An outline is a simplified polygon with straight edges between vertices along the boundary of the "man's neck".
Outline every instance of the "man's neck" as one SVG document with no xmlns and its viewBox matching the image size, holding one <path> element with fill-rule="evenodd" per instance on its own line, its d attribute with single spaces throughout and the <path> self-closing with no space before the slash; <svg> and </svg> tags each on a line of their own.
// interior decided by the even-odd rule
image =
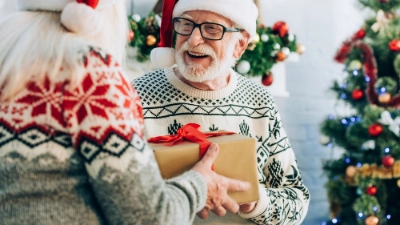
<svg viewBox="0 0 400 225">
<path fill-rule="evenodd" d="M 183 82 L 197 89 L 208 91 L 212 91 L 219 90 L 225 87 L 229 84 L 230 79 L 230 75 L 229 71 L 226 75 L 222 76 L 218 76 L 216 79 L 200 82 L 193 82 L 188 80 L 182 75 L 178 69 L 179 68 L 174 68 L 174 72 L 177 77 Z"/>
</svg>

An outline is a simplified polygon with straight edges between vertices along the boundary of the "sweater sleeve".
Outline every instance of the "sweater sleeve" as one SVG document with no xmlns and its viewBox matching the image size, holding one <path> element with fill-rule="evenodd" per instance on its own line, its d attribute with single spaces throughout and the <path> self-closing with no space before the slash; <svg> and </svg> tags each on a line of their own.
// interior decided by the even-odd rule
<svg viewBox="0 0 400 225">
<path fill-rule="evenodd" d="M 307 213 L 310 197 L 309 191 L 303 183 L 302 179 L 295 157 L 295 155 L 291 147 L 285 131 L 282 125 L 281 119 L 277 109 L 272 100 L 272 117 L 270 120 L 268 129 L 269 133 L 267 143 L 269 150 L 269 158 L 263 168 L 264 175 L 266 179 L 260 185 L 260 198 L 254 210 L 246 214 L 238 213 L 241 217 L 253 220 L 256 224 L 271 225 L 279 225 L 277 224 L 294 225 L 301 224 Z"/>
<path fill-rule="evenodd" d="M 65 121 L 72 138 L 75 147 L 85 161 L 85 166 L 95 195 L 106 219 L 109 224 L 161 224 L 166 225 L 191 224 L 197 212 L 204 207 L 205 203 L 207 188 L 204 180 L 199 173 L 191 171 L 173 179 L 165 181 L 161 178 L 153 152 L 143 138 L 143 120 L 140 101 L 136 92 L 126 79 L 119 65 L 108 55 L 103 54 L 99 51 L 91 50 L 85 58 L 85 73 L 78 85 L 66 87 L 62 103 Z"/>
</svg>

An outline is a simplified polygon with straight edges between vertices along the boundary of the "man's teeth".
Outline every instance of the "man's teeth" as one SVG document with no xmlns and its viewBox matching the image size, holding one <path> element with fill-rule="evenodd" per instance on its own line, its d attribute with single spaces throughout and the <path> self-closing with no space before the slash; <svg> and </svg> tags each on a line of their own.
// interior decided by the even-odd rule
<svg viewBox="0 0 400 225">
<path fill-rule="evenodd" d="M 197 53 L 187 52 L 191 55 L 200 57 L 203 56 L 208 56 L 205 54 Z"/>
</svg>

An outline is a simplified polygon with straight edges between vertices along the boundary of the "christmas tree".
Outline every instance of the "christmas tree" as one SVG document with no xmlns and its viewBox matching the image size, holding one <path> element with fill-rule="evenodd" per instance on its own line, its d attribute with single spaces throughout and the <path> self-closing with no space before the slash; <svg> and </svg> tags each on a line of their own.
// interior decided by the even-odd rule
<svg viewBox="0 0 400 225">
<path fill-rule="evenodd" d="M 337 96 L 339 102 L 345 103 L 346 114 L 330 115 L 321 123 L 321 144 L 330 146 L 333 151 L 340 151 L 341 157 L 324 161 L 323 167 L 324 173 L 328 178 L 326 185 L 327 193 L 330 205 L 331 218 L 321 224 L 326 225 L 331 224 L 354 225 L 358 224 L 377 225 L 400 225 L 400 93 L 399 89 L 400 59 L 400 18 L 397 12 L 400 8 L 400 0 L 358 0 L 358 4 L 372 17 L 365 20 L 363 27 L 347 40 L 342 45 L 334 58 L 337 62 L 345 64 L 344 74 L 339 81 L 334 82 L 331 89 Z"/>
</svg>

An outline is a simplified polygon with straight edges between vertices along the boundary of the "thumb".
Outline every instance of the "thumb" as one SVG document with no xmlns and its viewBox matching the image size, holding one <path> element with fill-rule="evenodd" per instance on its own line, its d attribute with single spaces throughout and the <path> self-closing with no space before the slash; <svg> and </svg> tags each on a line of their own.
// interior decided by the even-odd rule
<svg viewBox="0 0 400 225">
<path fill-rule="evenodd" d="M 202 158 L 200 162 L 202 162 L 206 167 L 211 168 L 211 167 L 218 155 L 219 151 L 219 146 L 216 144 L 212 143 L 209 147 L 206 153 L 203 158 Z"/>
</svg>

